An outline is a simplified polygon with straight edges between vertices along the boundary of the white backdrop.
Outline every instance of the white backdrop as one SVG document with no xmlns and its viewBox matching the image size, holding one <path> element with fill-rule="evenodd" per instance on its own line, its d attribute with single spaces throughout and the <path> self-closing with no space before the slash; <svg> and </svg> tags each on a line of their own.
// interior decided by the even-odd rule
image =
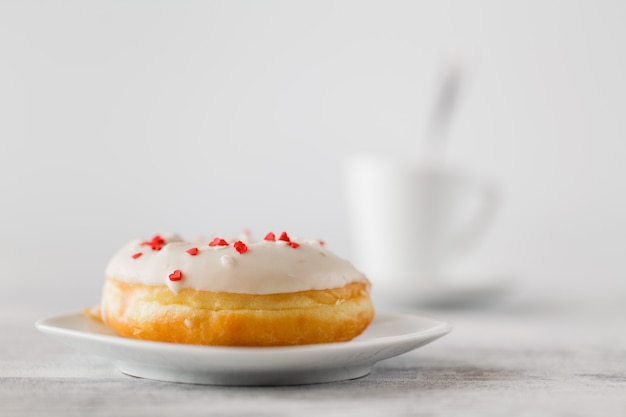
<svg viewBox="0 0 626 417">
<path fill-rule="evenodd" d="M 494 228 L 473 254 L 472 263 L 489 269 L 515 272 L 520 290 L 532 295 L 551 293 L 598 301 L 607 296 L 626 298 L 626 163 L 626 3 L 617 1 L 441 1 L 437 2 L 391 1 L 21 1 L 0 1 L 0 269 L 0 303 L 7 306 L 67 311 L 89 304 L 98 297 L 105 263 L 115 249 L 130 238 L 171 230 L 190 237 L 250 228 L 259 235 L 271 230 L 322 238 L 341 255 L 350 256 L 341 180 L 341 162 L 354 151 L 409 153 L 423 134 L 440 68 L 449 59 L 461 57 L 470 69 L 469 83 L 450 134 L 450 158 L 469 169 L 498 178 L 507 198 Z"/>
</svg>

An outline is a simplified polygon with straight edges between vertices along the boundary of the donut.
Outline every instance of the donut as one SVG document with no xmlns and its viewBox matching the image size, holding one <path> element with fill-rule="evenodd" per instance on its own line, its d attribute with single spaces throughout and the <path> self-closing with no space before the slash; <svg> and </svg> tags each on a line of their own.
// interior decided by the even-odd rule
<svg viewBox="0 0 626 417">
<path fill-rule="evenodd" d="M 347 261 L 330 252 L 322 242 L 314 239 L 292 239 L 284 232 L 277 236 L 270 232 L 261 240 L 215 238 L 203 243 L 185 241 L 175 234 L 158 234 L 148 240 L 135 239 L 123 246 L 110 260 L 106 268 L 106 278 L 99 307 L 86 310 L 86 315 L 95 316 L 121 336 L 137 339 L 178 343 L 226 346 L 285 346 L 349 341 L 363 332 L 373 319 L 374 311 L 370 297 L 370 281 Z"/>
</svg>

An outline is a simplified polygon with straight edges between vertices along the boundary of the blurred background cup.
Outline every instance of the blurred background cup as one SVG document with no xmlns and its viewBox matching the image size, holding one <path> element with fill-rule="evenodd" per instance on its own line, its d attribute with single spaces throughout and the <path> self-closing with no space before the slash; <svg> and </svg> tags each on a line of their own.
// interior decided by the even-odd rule
<svg viewBox="0 0 626 417">
<path fill-rule="evenodd" d="M 345 181 L 350 237 L 354 263 L 371 279 L 379 295 L 401 301 L 409 301 L 416 294 L 442 285 L 449 273 L 483 234 L 493 219 L 498 207 L 499 192 L 494 183 L 460 170 L 433 163 L 372 155 L 357 155 L 348 159 L 345 168 Z"/>
</svg>

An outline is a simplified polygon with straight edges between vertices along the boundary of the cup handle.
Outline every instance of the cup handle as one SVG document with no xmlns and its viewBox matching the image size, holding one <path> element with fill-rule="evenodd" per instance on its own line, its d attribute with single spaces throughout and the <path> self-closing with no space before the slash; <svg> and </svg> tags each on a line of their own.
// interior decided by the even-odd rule
<svg viewBox="0 0 626 417">
<path fill-rule="evenodd" d="M 493 220 L 500 204 L 501 200 L 501 195 L 500 188 L 494 183 L 482 184 L 482 189 L 479 195 L 481 202 L 474 215 L 469 220 L 464 228 L 451 238 L 449 250 L 451 254 L 455 254 L 466 249 L 483 235 Z"/>
</svg>

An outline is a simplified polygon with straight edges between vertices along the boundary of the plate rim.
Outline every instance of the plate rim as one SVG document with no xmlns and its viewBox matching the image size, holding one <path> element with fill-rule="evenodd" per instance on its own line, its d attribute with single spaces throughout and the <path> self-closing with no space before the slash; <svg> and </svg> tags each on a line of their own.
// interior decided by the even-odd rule
<svg viewBox="0 0 626 417">
<path fill-rule="evenodd" d="M 190 352 L 213 352 L 223 354 L 239 354 L 243 352 L 254 354 L 284 354 L 288 352 L 303 353 L 310 351 L 345 349 L 353 349 L 357 345 L 376 346 L 407 342 L 432 336 L 441 337 L 451 332 L 454 327 L 451 322 L 423 315 L 382 310 L 376 311 L 373 322 L 384 317 L 419 319 L 431 321 L 437 323 L 428 329 L 397 335 L 387 336 L 363 340 L 356 338 L 350 341 L 288 346 L 255 347 L 239 346 L 211 346 L 133 339 L 114 334 L 103 334 L 79 330 L 52 324 L 50 322 L 63 319 L 78 317 L 91 320 L 79 311 L 48 316 L 38 319 L 35 323 L 35 327 L 41 332 L 48 336 L 72 336 L 85 340 L 87 339 L 135 349 L 142 347 L 155 349 L 174 350 L 186 350 Z"/>
</svg>

